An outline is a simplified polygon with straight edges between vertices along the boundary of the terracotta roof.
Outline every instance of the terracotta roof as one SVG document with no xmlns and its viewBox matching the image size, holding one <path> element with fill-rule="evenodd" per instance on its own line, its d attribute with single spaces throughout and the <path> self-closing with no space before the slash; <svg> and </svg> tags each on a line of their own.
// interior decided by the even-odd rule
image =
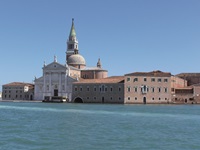
<svg viewBox="0 0 200 150">
<path fill-rule="evenodd" d="M 21 82 L 11 82 L 13 83 L 9 83 L 2 86 L 33 86 L 35 84 Z"/>
<path fill-rule="evenodd" d="M 146 76 L 161 77 L 171 77 L 171 73 L 167 72 L 161 72 L 163 71 L 155 70 L 157 71 L 147 72 L 136 72 L 128 74 L 125 74 L 125 76 Z"/>
<path fill-rule="evenodd" d="M 99 83 L 123 83 L 124 81 L 124 76 L 115 76 L 106 78 L 98 79 L 82 79 L 81 77 L 80 81 L 76 82 L 73 83 L 76 84 L 84 84 L 85 82 L 85 84 L 89 83 L 93 84 L 94 82 L 94 84 Z"/>
<path fill-rule="evenodd" d="M 200 74 L 200 73 L 182 73 L 175 75 L 181 77 L 188 76 L 198 76 L 199 78 Z"/>
</svg>

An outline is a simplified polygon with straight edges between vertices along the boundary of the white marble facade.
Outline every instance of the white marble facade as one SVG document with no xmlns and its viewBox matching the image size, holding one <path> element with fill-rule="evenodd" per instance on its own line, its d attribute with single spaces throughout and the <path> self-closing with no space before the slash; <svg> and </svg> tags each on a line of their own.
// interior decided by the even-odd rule
<svg viewBox="0 0 200 150">
<path fill-rule="evenodd" d="M 59 64 L 56 59 L 56 57 L 54 57 L 54 62 L 53 62 L 49 64 L 48 65 L 44 64 L 43 71 L 43 76 L 39 78 L 35 78 L 35 84 L 34 95 L 34 99 L 37 100 L 51 99 L 53 95 L 54 96 L 59 96 L 66 97 L 69 101 L 69 102 L 71 101 L 72 93 L 72 84 L 75 80 L 76 81 L 78 80 L 74 78 L 69 76 L 70 74 L 70 69 L 67 64 L 65 65 Z"/>
</svg>

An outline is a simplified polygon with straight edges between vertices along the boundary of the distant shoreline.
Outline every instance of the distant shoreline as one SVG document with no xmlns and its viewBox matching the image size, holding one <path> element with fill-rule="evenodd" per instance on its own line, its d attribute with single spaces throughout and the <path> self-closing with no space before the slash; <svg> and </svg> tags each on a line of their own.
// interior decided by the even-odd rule
<svg viewBox="0 0 200 150">
<path fill-rule="evenodd" d="M 145 103 L 147 104 L 139 103 L 121 103 L 119 104 L 127 105 L 160 105 L 158 104 L 163 105 L 199 105 L 200 103 L 167 103 L 169 104 L 165 103 Z M 0 99 L 0 102 L 14 102 L 12 103 L 20 102 L 35 103 L 42 103 L 42 100 L 4 100 Z M 117 104 L 119 103 L 81 103 L 84 104 Z M 69 101 L 68 103 L 70 103 Z"/>
</svg>

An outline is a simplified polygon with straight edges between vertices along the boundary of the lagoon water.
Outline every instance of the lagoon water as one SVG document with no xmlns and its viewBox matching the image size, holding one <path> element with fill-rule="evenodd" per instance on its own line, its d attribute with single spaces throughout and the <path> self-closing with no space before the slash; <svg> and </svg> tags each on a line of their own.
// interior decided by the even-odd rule
<svg viewBox="0 0 200 150">
<path fill-rule="evenodd" d="M 200 150 L 200 105 L 138 105 L 94 104 L 72 104 L 64 103 L 60 104 L 44 103 L 30 103 L 0 102 L 0 149 L 3 150 L 80 150 L 94 150 L 98 149 L 113 150 L 121 149 L 152 150 Z"/>
</svg>

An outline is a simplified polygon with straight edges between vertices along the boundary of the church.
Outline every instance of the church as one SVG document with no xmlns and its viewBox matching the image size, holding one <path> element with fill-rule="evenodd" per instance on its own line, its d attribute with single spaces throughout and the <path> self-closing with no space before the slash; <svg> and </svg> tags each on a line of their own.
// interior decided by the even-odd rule
<svg viewBox="0 0 200 150">
<path fill-rule="evenodd" d="M 36 100 L 45 100 L 49 101 L 54 100 L 61 100 L 71 102 L 72 98 L 72 86 L 73 82 L 76 82 L 80 80 L 87 79 L 97 79 L 106 78 L 107 76 L 108 71 L 103 69 L 101 63 L 100 59 L 98 59 L 97 64 L 95 67 L 88 67 L 87 68 L 85 59 L 80 53 L 79 55 L 78 44 L 74 23 L 74 19 L 72 19 L 72 23 L 70 32 L 69 37 L 67 41 L 66 60 L 65 64 L 58 63 L 55 55 L 52 63 L 51 63 L 47 65 L 44 61 L 43 71 L 43 75 L 38 78 L 35 77 L 34 83 L 35 81 L 34 98 Z"/>
</svg>

